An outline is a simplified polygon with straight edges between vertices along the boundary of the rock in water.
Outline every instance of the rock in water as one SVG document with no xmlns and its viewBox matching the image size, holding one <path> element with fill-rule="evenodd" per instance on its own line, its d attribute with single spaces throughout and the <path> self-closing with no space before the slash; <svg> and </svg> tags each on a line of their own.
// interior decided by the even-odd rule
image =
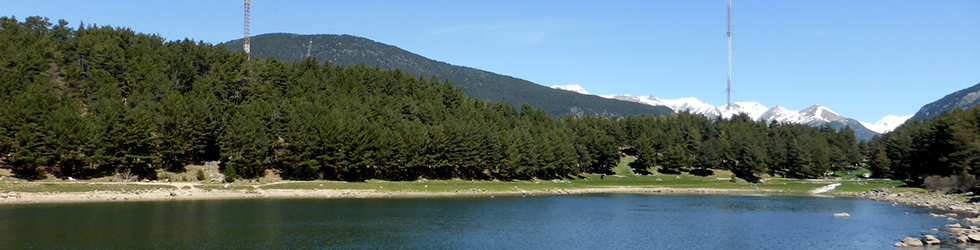
<svg viewBox="0 0 980 250">
<path fill-rule="evenodd" d="M 963 221 L 963 222 L 973 224 L 980 224 L 980 218 L 965 218 Z"/>
<path fill-rule="evenodd" d="M 955 224 L 950 224 L 944 226 L 947 228 L 962 228 L 962 226 L 958 223 L 953 223 Z"/>
<path fill-rule="evenodd" d="M 980 233 L 970 233 L 972 234 L 968 234 L 967 236 L 970 242 L 976 243 L 980 242 Z"/>
<path fill-rule="evenodd" d="M 834 217 L 841 218 L 845 217 L 849 217 L 851 216 L 847 213 L 838 213 L 834 214 Z"/>
<path fill-rule="evenodd" d="M 923 245 L 923 243 L 918 239 L 910 237 L 908 237 L 904 239 L 902 243 L 909 247 L 922 247 Z"/>
<path fill-rule="evenodd" d="M 959 243 L 968 243 L 970 241 L 968 237 L 966 236 L 960 235 L 962 236 L 957 236 L 956 238 Z"/>
<path fill-rule="evenodd" d="M 927 245 L 936 245 L 940 244 L 940 240 L 934 236 L 932 235 L 925 235 L 922 241 Z"/>
</svg>

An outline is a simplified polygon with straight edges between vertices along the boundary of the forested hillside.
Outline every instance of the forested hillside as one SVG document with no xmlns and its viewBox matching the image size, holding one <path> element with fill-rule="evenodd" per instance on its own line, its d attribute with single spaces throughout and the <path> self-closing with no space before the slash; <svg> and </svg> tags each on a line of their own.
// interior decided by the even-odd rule
<svg viewBox="0 0 980 250">
<path fill-rule="evenodd" d="M 574 115 L 594 115 L 607 117 L 649 114 L 654 115 L 668 115 L 673 112 L 668 108 L 651 106 L 548 88 L 525 80 L 472 68 L 454 65 L 429 59 L 393 46 L 376 42 L 368 39 L 346 35 L 301 35 L 280 33 L 259 35 L 251 38 L 251 56 L 262 58 L 273 57 L 284 62 L 300 61 L 308 54 L 320 61 L 329 61 L 335 65 L 364 64 L 382 69 L 399 69 L 404 72 L 416 76 L 436 76 L 457 86 L 465 93 L 472 97 L 493 102 L 502 101 L 515 106 L 527 104 L 543 109 L 553 116 Z M 224 43 L 231 52 L 242 52 L 242 40 L 235 40 Z"/>
<path fill-rule="evenodd" d="M 460 88 L 438 78 L 419 78 L 397 70 L 381 70 L 365 65 L 339 65 L 308 59 L 288 63 L 229 52 L 226 48 L 190 40 L 170 41 L 155 35 L 138 34 L 126 28 L 83 26 L 72 28 L 64 20 L 52 25 L 46 18 L 32 17 L 21 22 L 9 17 L 0 18 L 0 167 L 11 169 L 22 178 L 40 178 L 49 173 L 58 177 L 88 178 L 130 172 L 154 180 L 159 170 L 182 171 L 187 164 L 218 160 L 228 177 L 254 178 L 271 169 L 288 179 L 323 179 L 357 181 L 372 179 L 400 180 L 464 178 L 485 179 L 568 178 L 583 173 L 607 173 L 625 154 L 638 156 L 633 166 L 638 172 L 649 171 L 706 173 L 713 169 L 729 170 L 750 181 L 765 173 L 795 177 L 817 177 L 829 171 L 845 169 L 859 162 L 858 148 L 851 130 L 756 122 L 742 114 L 731 119 L 713 120 L 685 113 L 673 117 L 644 115 L 611 120 L 590 115 L 551 117 L 543 110 L 526 104 L 517 109 L 504 102 L 488 102 L 465 95 Z"/>
<path fill-rule="evenodd" d="M 934 117 L 930 120 L 911 119 L 893 131 L 871 141 L 867 148 L 867 154 L 871 159 L 871 167 L 878 176 L 885 177 L 907 179 L 930 185 L 962 191 L 974 189 L 976 184 L 976 175 L 980 174 L 980 107 L 975 106 L 966 110 L 955 109 Z"/>
<path fill-rule="evenodd" d="M 932 118 L 945 112 L 953 111 L 957 109 L 968 109 L 978 105 L 980 105 L 980 84 L 976 84 L 976 85 L 954 92 L 936 101 L 923 106 L 910 120 L 927 120 Z"/>
</svg>

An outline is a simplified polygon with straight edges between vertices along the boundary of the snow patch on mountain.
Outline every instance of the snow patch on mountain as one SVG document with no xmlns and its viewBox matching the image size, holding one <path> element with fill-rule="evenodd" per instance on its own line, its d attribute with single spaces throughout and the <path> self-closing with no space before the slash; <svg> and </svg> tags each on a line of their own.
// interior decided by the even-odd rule
<svg viewBox="0 0 980 250">
<path fill-rule="evenodd" d="M 744 113 L 751 117 L 753 120 L 757 120 L 760 116 L 768 110 L 764 105 L 753 102 L 739 102 L 733 103 L 731 107 L 725 105 L 717 107 L 701 101 L 694 97 L 682 98 L 675 100 L 660 99 L 653 96 L 636 97 L 627 95 L 601 95 L 600 97 L 641 103 L 656 106 L 664 106 L 670 108 L 676 112 L 688 112 L 694 114 L 700 114 L 710 118 L 729 118 L 737 114 Z"/>
<path fill-rule="evenodd" d="M 854 123 L 848 118 L 843 117 L 829 109 L 818 105 L 814 105 L 803 110 L 799 111 L 791 110 L 778 106 L 771 108 L 767 108 L 761 104 L 753 102 L 740 102 L 734 103 L 730 106 L 726 105 L 716 107 L 692 97 L 673 100 L 660 99 L 652 96 L 638 97 L 626 95 L 614 95 L 610 96 L 601 96 L 601 97 L 642 103 L 650 105 L 665 106 L 677 112 L 689 112 L 693 114 L 700 114 L 710 118 L 728 118 L 741 113 L 747 114 L 752 119 L 758 121 L 764 121 L 768 123 L 775 121 L 782 123 L 807 124 L 817 126 L 832 122 L 838 122 L 842 124 Z"/>
<path fill-rule="evenodd" d="M 728 118 L 741 113 L 747 114 L 750 118 L 757 121 L 774 122 L 789 124 L 806 124 L 812 126 L 823 126 L 829 124 L 837 128 L 848 126 L 853 129 L 865 139 L 869 139 L 876 133 L 881 134 L 892 130 L 907 120 L 912 116 L 887 116 L 877 123 L 871 124 L 844 117 L 823 106 L 814 105 L 800 111 L 790 110 L 776 105 L 770 108 L 755 102 L 737 102 L 730 105 L 714 106 L 691 97 L 672 100 L 662 99 L 652 96 L 608 95 L 599 95 L 600 97 L 634 102 L 655 106 L 665 106 L 676 112 L 688 112 L 694 114 L 700 114 L 710 118 Z M 562 89 L 567 86 L 554 86 L 553 88 Z M 577 85 L 570 85 L 577 89 L 582 87 Z M 588 93 L 582 88 L 580 93 Z M 863 127 L 868 129 L 861 130 L 857 127 Z"/>
<path fill-rule="evenodd" d="M 776 121 L 782 122 L 793 121 L 800 121 L 800 112 L 786 109 L 777 105 L 763 113 L 757 120 L 761 120 L 769 122 Z"/>
<path fill-rule="evenodd" d="M 754 120 L 758 120 L 769 108 L 759 103 L 753 102 L 734 102 L 730 108 L 727 104 L 718 108 L 722 115 L 722 117 L 731 117 L 737 114 L 744 113 L 746 114 Z"/>
<path fill-rule="evenodd" d="M 877 122 L 873 124 L 862 122 L 862 125 L 875 132 L 883 134 L 892 131 L 899 126 L 903 124 L 908 120 L 914 116 L 912 115 L 902 116 L 888 115 L 883 118 Z"/>
<path fill-rule="evenodd" d="M 556 89 L 570 91 L 582 94 L 589 95 L 589 94 L 582 86 L 578 85 L 566 85 L 562 86 L 551 86 L 551 88 Z"/>
</svg>

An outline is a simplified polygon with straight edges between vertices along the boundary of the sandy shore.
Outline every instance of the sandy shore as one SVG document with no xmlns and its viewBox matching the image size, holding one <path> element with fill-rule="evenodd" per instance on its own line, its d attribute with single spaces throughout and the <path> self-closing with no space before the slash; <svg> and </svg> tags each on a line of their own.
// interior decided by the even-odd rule
<svg viewBox="0 0 980 250">
<path fill-rule="evenodd" d="M 823 195 L 812 192 L 791 194 L 776 190 L 758 189 L 667 188 L 663 187 L 613 187 L 562 189 L 498 191 L 472 190 L 459 190 L 443 192 L 395 191 L 380 191 L 368 189 L 285 189 L 265 188 L 261 185 L 254 186 L 250 189 L 220 188 L 201 189 L 194 183 L 153 183 L 173 187 L 142 190 L 118 191 L 60 192 L 12 192 L 0 191 L 0 204 L 71 203 L 188 200 L 254 199 L 311 198 L 317 199 L 342 198 L 439 198 L 462 197 L 487 197 L 566 195 L 612 193 L 654 194 L 734 195 Z M 955 196 L 933 193 L 893 193 L 887 190 L 875 190 L 861 193 L 834 193 L 830 196 L 865 198 L 880 201 L 932 208 L 976 215 L 980 213 L 980 203 L 962 201 Z"/>
<path fill-rule="evenodd" d="M 776 191 L 759 189 L 724 189 L 692 188 L 688 189 L 668 188 L 621 187 L 566 189 L 495 191 L 473 190 L 461 190 L 445 192 L 393 191 L 381 191 L 361 189 L 287 189 L 254 188 L 249 190 L 237 189 L 199 189 L 190 184 L 169 184 L 175 187 L 133 191 L 51 192 L 0 192 L 0 204 L 68 203 L 101 202 L 156 201 L 179 200 L 197 200 L 291 198 L 430 198 L 453 197 L 488 197 L 566 195 L 610 193 L 663 194 L 749 195 L 758 194 L 780 194 Z"/>
</svg>

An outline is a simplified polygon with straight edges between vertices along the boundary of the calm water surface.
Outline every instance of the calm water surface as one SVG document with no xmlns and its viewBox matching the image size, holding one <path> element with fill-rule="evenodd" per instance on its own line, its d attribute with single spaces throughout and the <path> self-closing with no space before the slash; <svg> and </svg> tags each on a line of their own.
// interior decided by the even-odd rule
<svg viewBox="0 0 980 250">
<path fill-rule="evenodd" d="M 905 237 L 935 234 L 943 238 L 942 233 L 927 231 L 947 223 L 945 219 L 929 218 L 928 213 L 937 211 L 859 199 L 749 196 L 662 196 L 619 194 L 604 195 L 454 199 L 317 199 L 245 200 L 70 204 L 45 204 L 0 206 L 0 249 L 36 248 L 79 249 L 210 249 L 214 248 L 303 249 L 638 249 L 896 249 L 892 245 Z M 833 213 L 851 213 L 851 218 L 833 218 Z"/>
</svg>

